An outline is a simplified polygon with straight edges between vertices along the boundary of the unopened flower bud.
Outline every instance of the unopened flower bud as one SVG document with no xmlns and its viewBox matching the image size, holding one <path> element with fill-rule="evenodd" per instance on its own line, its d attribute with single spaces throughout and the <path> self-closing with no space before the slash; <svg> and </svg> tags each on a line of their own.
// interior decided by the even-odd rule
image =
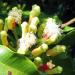
<svg viewBox="0 0 75 75">
<path fill-rule="evenodd" d="M 8 36 L 6 31 L 2 31 L 0 32 L 2 44 L 6 46 L 8 46 L 8 42 L 7 37 Z"/>
<path fill-rule="evenodd" d="M 28 31 L 28 23 L 27 22 L 23 22 L 21 25 L 22 31 L 22 37 L 26 37 L 25 36 Z"/>
<path fill-rule="evenodd" d="M 32 20 L 30 25 L 33 25 L 38 26 L 36 25 L 40 22 L 39 21 L 38 17 L 34 17 Z"/>
<path fill-rule="evenodd" d="M 50 50 L 48 50 L 46 54 L 48 55 L 46 56 L 55 56 L 63 52 L 65 52 L 66 48 L 64 45 L 58 45 L 56 46 Z"/>
<path fill-rule="evenodd" d="M 59 74 L 61 74 L 63 70 L 64 69 L 60 66 L 58 66 L 50 70 L 47 70 L 46 73 L 50 75 Z"/>
<path fill-rule="evenodd" d="M 41 45 L 41 48 L 43 49 L 43 53 L 44 51 L 45 53 L 48 48 L 48 45 L 44 43 Z"/>
<path fill-rule="evenodd" d="M 38 68 L 40 65 L 41 63 L 42 65 L 42 61 L 41 57 L 36 57 L 35 59 L 34 57 L 34 62 Z"/>
<path fill-rule="evenodd" d="M 46 52 L 47 48 L 48 50 L 48 45 L 46 44 L 42 44 L 42 45 L 37 48 L 36 47 L 33 51 L 32 49 L 32 54 L 35 58 L 36 57 L 40 55 L 45 52 Z"/>
<path fill-rule="evenodd" d="M 33 17 L 36 17 L 40 15 L 41 11 L 40 12 L 40 7 L 38 5 L 34 5 L 33 4 L 32 9 L 30 13 L 29 22 L 30 23 Z"/>
<path fill-rule="evenodd" d="M 37 29 L 37 24 L 38 26 L 39 21 L 38 17 L 34 17 L 31 22 L 29 27 L 29 31 L 31 31 L 35 33 L 36 33 Z"/>
</svg>

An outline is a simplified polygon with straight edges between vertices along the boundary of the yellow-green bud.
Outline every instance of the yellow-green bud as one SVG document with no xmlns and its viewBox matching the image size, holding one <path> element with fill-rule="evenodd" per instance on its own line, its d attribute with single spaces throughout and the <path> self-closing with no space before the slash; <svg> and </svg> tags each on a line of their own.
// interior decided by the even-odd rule
<svg viewBox="0 0 75 75">
<path fill-rule="evenodd" d="M 62 45 L 58 45 L 56 46 L 50 50 L 47 51 L 47 56 L 55 56 L 63 52 L 65 52 L 66 48 L 66 46 Z"/>
<path fill-rule="evenodd" d="M 46 73 L 50 75 L 59 74 L 61 74 L 63 70 L 64 69 L 60 66 L 58 66 L 52 69 L 47 71 Z"/>
<path fill-rule="evenodd" d="M 38 17 L 34 17 L 32 20 L 30 25 L 35 25 L 36 27 L 39 22 L 39 18 Z"/>
<path fill-rule="evenodd" d="M 29 32 L 31 32 L 36 33 L 37 31 L 37 27 L 33 25 L 31 26 L 30 24 Z"/>
<path fill-rule="evenodd" d="M 35 59 L 34 57 L 34 63 L 35 63 L 38 68 L 41 63 L 42 65 L 42 59 L 40 57 L 36 57 Z"/>
<path fill-rule="evenodd" d="M 37 48 L 36 47 L 33 51 L 32 49 L 32 54 L 35 58 L 36 57 L 40 55 L 45 52 L 46 52 L 47 48 L 48 50 L 48 45 L 46 44 L 42 44 L 42 45 Z"/>
<path fill-rule="evenodd" d="M 36 33 L 37 29 L 37 24 L 38 26 L 39 21 L 38 17 L 34 17 L 31 22 L 29 28 L 29 30 L 35 33 Z"/>
<path fill-rule="evenodd" d="M 43 53 L 44 51 L 45 53 L 48 48 L 48 45 L 44 43 L 41 45 L 41 48 L 43 49 Z"/>
<path fill-rule="evenodd" d="M 8 36 L 6 31 L 1 31 L 0 36 L 1 34 L 1 40 L 3 45 L 8 46 L 8 42 L 7 37 Z"/>
<path fill-rule="evenodd" d="M 32 9 L 30 13 L 29 23 L 30 21 L 31 23 L 32 18 L 40 15 L 41 11 L 40 12 L 40 7 L 38 5 L 34 5 L 33 4 Z"/>
<path fill-rule="evenodd" d="M 39 16 L 40 12 L 40 6 L 39 6 L 35 4 L 35 5 L 32 6 L 32 12 L 31 10 L 30 15 L 37 16 Z"/>
</svg>

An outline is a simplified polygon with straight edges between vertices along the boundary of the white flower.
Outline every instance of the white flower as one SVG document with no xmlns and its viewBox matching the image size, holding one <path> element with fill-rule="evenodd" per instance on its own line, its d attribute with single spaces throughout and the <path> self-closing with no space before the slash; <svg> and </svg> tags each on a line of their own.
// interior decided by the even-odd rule
<svg viewBox="0 0 75 75">
<path fill-rule="evenodd" d="M 20 41 L 19 46 L 22 48 L 28 49 L 29 48 L 36 43 L 36 36 L 32 33 L 27 33 L 25 37 L 21 38 Z"/>
<path fill-rule="evenodd" d="M 45 36 L 49 38 L 51 36 L 55 34 L 56 35 L 61 35 L 60 29 L 59 28 L 54 19 L 50 18 L 47 20 L 47 22 L 43 33 L 43 37 L 45 37 Z"/>
<path fill-rule="evenodd" d="M 22 11 L 23 10 L 21 10 L 16 7 L 14 7 L 14 9 L 13 7 L 11 11 L 9 11 L 8 16 L 10 16 L 14 17 L 16 22 L 20 24 L 21 23 Z"/>
</svg>

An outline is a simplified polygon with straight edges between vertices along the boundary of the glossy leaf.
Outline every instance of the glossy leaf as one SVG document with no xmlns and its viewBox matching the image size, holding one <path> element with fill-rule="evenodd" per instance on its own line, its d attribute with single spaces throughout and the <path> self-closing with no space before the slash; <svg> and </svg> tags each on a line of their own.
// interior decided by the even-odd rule
<svg viewBox="0 0 75 75">
<path fill-rule="evenodd" d="M 22 55 L 20 55 L 12 51 L 8 48 L 4 46 L 0 45 L 0 75 L 9 75 L 7 74 L 11 73 L 11 75 L 39 75 L 39 74 L 36 67 L 32 61 L 31 61 L 26 57 Z"/>
<path fill-rule="evenodd" d="M 74 27 L 66 26 L 65 26 L 63 30 L 64 32 L 68 32 L 74 29 Z"/>
</svg>

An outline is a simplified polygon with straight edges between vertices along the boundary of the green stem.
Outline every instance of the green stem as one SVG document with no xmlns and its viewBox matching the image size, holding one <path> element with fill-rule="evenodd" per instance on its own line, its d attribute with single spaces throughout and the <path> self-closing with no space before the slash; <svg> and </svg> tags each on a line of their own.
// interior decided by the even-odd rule
<svg viewBox="0 0 75 75">
<path fill-rule="evenodd" d="M 18 37 L 15 30 L 12 30 L 12 34 L 13 33 L 16 40 L 18 40 Z"/>
</svg>

